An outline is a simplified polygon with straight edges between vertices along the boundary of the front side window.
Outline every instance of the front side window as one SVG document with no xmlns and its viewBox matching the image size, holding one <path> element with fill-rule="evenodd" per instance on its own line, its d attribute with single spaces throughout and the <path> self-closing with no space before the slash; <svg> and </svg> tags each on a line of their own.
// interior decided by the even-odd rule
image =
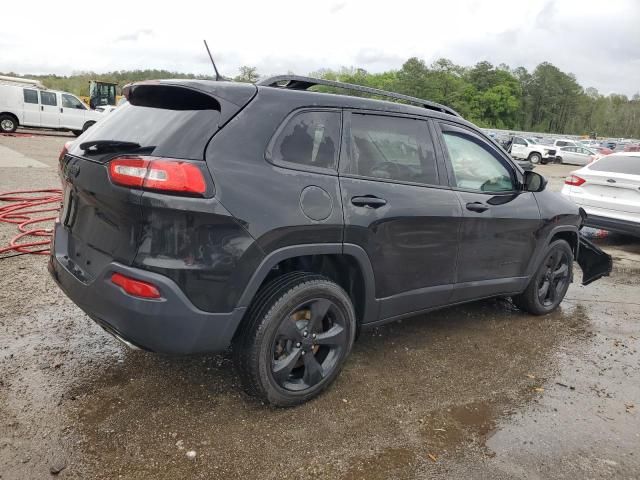
<svg viewBox="0 0 640 480">
<path fill-rule="evenodd" d="M 444 131 L 443 134 L 453 171 L 455 187 L 467 190 L 474 190 L 484 192 L 499 192 L 515 190 L 511 172 L 489 149 L 482 141 L 470 135 L 456 131 Z"/>
<path fill-rule="evenodd" d="M 292 117 L 274 142 L 271 159 L 276 163 L 281 162 L 319 168 L 336 169 L 340 137 L 341 113 L 333 111 L 306 111 Z"/>
<path fill-rule="evenodd" d="M 85 107 L 80 100 L 73 96 L 68 94 L 62 94 L 62 107 L 67 108 L 78 109 L 82 109 L 84 111 Z"/>
<path fill-rule="evenodd" d="M 41 103 L 44 105 L 55 106 L 57 105 L 57 101 L 56 94 L 51 92 L 46 92 L 42 91 L 40 92 L 41 98 Z"/>
<path fill-rule="evenodd" d="M 38 104 L 38 94 L 36 90 L 27 89 L 23 89 L 24 101 L 26 103 L 34 104 Z"/>
<path fill-rule="evenodd" d="M 351 114 L 351 157 L 347 173 L 360 176 L 426 184 L 438 184 L 438 180 L 434 146 L 426 122 L 422 120 L 388 116 L 357 114 Z"/>
<path fill-rule="evenodd" d="M 516 137 L 515 136 L 513 143 L 517 145 L 520 145 L 527 146 L 527 141 L 526 143 L 523 139 Z"/>
</svg>

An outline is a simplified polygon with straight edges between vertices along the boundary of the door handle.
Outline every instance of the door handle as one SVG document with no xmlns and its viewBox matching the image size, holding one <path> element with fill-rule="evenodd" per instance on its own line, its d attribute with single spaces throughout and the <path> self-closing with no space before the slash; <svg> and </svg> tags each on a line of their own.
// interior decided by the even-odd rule
<svg viewBox="0 0 640 480">
<path fill-rule="evenodd" d="M 485 211 L 489 209 L 490 208 L 486 205 L 480 202 L 472 202 L 466 204 L 466 208 L 471 211 L 480 213 Z"/>
<path fill-rule="evenodd" d="M 387 204 L 386 200 L 373 196 L 358 196 L 351 199 L 351 203 L 355 206 L 359 207 L 378 208 Z"/>
<path fill-rule="evenodd" d="M 63 113 L 63 109 L 64 108 L 60 107 L 60 113 Z"/>
<path fill-rule="evenodd" d="M 42 104 L 40 107 L 41 111 L 45 110 L 44 109 L 44 107 Z"/>
</svg>

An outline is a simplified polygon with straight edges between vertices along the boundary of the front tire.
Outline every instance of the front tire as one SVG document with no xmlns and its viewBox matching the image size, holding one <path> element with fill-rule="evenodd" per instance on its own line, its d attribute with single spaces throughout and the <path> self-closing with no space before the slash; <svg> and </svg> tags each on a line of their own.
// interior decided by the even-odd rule
<svg viewBox="0 0 640 480">
<path fill-rule="evenodd" d="M 533 164 L 537 164 L 541 163 L 542 159 L 541 155 L 538 153 L 537 153 L 534 152 L 529 155 L 529 161 Z"/>
<path fill-rule="evenodd" d="M 0 116 L 0 133 L 11 133 L 15 132 L 18 126 L 18 123 L 14 117 L 10 115 L 5 114 Z"/>
<path fill-rule="evenodd" d="M 526 289 L 523 293 L 512 298 L 515 305 L 522 310 L 535 315 L 542 315 L 550 313 L 557 308 L 564 298 L 573 277 L 573 253 L 568 243 L 564 240 L 556 240 L 550 244 L 541 263 Z"/>
<path fill-rule="evenodd" d="M 277 278 L 260 289 L 246 315 L 244 323 L 233 342 L 233 357 L 245 391 L 277 407 L 288 407 L 303 403 L 318 395 L 330 385 L 338 376 L 352 347 L 356 332 L 356 318 L 352 303 L 348 295 L 340 286 L 324 276 L 301 272 L 292 272 Z"/>
</svg>

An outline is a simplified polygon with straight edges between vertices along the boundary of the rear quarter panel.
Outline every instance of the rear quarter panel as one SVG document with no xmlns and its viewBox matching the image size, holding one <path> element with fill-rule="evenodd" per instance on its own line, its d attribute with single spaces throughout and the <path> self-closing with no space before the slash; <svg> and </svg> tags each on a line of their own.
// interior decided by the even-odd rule
<svg viewBox="0 0 640 480">
<path fill-rule="evenodd" d="M 314 104 L 302 105 L 297 101 L 287 102 L 287 97 L 274 89 L 262 88 L 249 105 L 235 117 L 212 139 L 206 152 L 206 160 L 213 177 L 216 190 L 216 197 L 251 235 L 265 254 L 286 246 L 316 243 L 334 243 L 342 241 L 343 229 L 343 217 L 338 175 L 307 172 L 273 165 L 265 159 L 267 145 L 282 121 L 294 110 L 305 107 L 322 107 Z M 310 185 L 322 188 L 330 196 L 332 205 L 329 216 L 323 221 L 312 220 L 304 215 L 300 207 L 301 190 Z"/>
</svg>

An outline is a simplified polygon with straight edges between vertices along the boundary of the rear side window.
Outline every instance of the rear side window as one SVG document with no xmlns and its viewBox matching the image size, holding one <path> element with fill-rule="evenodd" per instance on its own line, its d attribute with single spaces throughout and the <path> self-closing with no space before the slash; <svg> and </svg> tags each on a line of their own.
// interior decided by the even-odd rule
<svg viewBox="0 0 640 480">
<path fill-rule="evenodd" d="M 434 185 L 438 183 L 434 146 L 426 122 L 421 120 L 389 116 L 352 114 L 351 119 L 351 153 L 349 165 L 345 173 L 361 176 L 399 181 Z"/>
<path fill-rule="evenodd" d="M 44 105 L 55 106 L 57 105 L 57 101 L 56 94 L 51 92 L 46 92 L 42 91 L 40 92 L 41 98 L 41 103 Z"/>
<path fill-rule="evenodd" d="M 591 170 L 635 175 L 640 175 L 640 156 L 611 155 L 604 157 L 587 167 Z"/>
<path fill-rule="evenodd" d="M 27 103 L 34 104 L 38 104 L 38 94 L 36 90 L 24 89 L 23 88 L 24 102 Z"/>
<path fill-rule="evenodd" d="M 336 169 L 340 138 L 341 113 L 334 111 L 304 111 L 291 118 L 274 142 L 271 156 L 271 160 L 275 163 L 281 163 L 326 169 Z"/>
</svg>

